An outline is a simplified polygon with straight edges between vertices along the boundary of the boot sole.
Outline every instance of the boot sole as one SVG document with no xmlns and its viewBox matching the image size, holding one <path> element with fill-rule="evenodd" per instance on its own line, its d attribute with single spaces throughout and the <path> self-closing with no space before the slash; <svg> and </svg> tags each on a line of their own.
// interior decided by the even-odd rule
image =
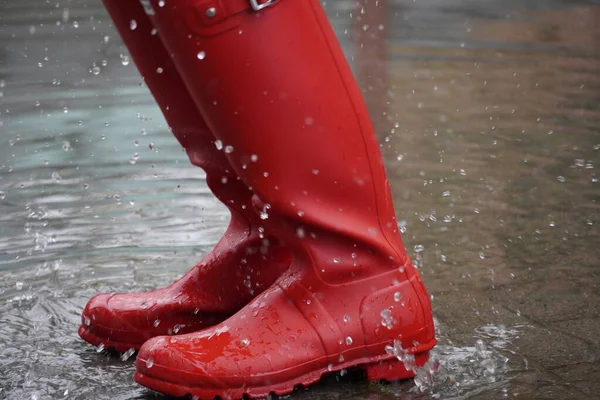
<svg viewBox="0 0 600 400">
<path fill-rule="evenodd" d="M 118 342 L 107 339 L 96 335 L 87 327 L 81 324 L 78 330 L 79 336 L 85 341 L 90 344 L 97 347 L 103 344 L 104 346 L 104 350 L 110 352 L 111 350 L 116 352 L 123 353 L 131 349 L 138 351 L 143 344 L 144 343 L 132 343 Z"/>
<path fill-rule="evenodd" d="M 367 381 L 371 382 L 384 381 L 390 382 L 409 379 L 415 376 L 414 372 L 405 368 L 404 363 L 393 357 L 387 355 L 378 357 L 369 357 L 353 360 L 337 365 L 333 369 L 325 368 L 310 372 L 290 380 L 272 385 L 262 386 L 249 386 L 230 388 L 191 387 L 166 381 L 146 375 L 136 370 L 134 378 L 136 382 L 152 390 L 165 394 L 178 397 L 190 396 L 195 399 L 202 400 L 212 400 L 216 398 L 235 400 L 245 398 L 264 398 L 272 394 L 280 396 L 290 394 L 297 386 L 308 386 L 320 380 L 323 375 L 334 372 L 338 372 L 345 369 L 354 368 L 362 369 L 365 373 Z M 429 350 L 415 354 L 415 364 L 419 367 L 423 366 L 429 359 Z"/>
</svg>

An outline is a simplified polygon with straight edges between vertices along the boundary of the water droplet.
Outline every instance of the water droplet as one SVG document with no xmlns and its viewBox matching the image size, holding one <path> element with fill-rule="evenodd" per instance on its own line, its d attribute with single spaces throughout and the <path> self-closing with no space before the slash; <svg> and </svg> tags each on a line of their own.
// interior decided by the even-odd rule
<svg viewBox="0 0 600 400">
<path fill-rule="evenodd" d="M 243 282 L 244 286 L 245 286 L 250 289 L 252 285 L 252 283 L 249 279 L 245 279 Z"/>
<path fill-rule="evenodd" d="M 203 60 L 205 58 L 206 54 L 204 51 L 201 51 L 197 53 L 197 57 L 199 60 Z"/>
<path fill-rule="evenodd" d="M 154 361 L 152 357 L 150 355 L 146 361 L 146 367 L 149 369 L 153 367 L 154 363 Z"/>
<path fill-rule="evenodd" d="M 483 260 L 484 258 L 485 260 L 485 254 L 483 252 L 479 252 L 479 258 Z"/>
<path fill-rule="evenodd" d="M 333 371 L 334 366 L 332 365 L 334 364 L 328 364 L 327 368 L 329 372 Z"/>
<path fill-rule="evenodd" d="M 135 349 L 131 348 L 130 348 L 120 356 L 121 361 L 126 361 L 135 353 Z"/>
<path fill-rule="evenodd" d="M 104 343 L 102 343 L 96 347 L 96 351 L 97 353 L 101 353 L 105 350 L 105 346 Z"/>
<path fill-rule="evenodd" d="M 345 338 L 345 341 L 346 345 L 351 345 L 353 342 L 352 338 L 349 336 Z"/>
<path fill-rule="evenodd" d="M 137 152 L 135 152 L 132 156 L 130 160 L 129 161 L 130 164 L 136 164 L 137 160 L 140 158 L 140 154 Z"/>
<path fill-rule="evenodd" d="M 414 251 L 417 253 L 423 252 L 424 250 L 424 246 L 420 244 L 414 246 Z"/>
<path fill-rule="evenodd" d="M 178 324 L 173 327 L 173 332 L 176 334 L 183 328 L 186 326 L 183 324 Z"/>
<path fill-rule="evenodd" d="M 245 347 L 249 346 L 250 342 L 249 339 L 248 339 L 245 338 L 241 340 L 240 343 L 243 347 Z"/>
<path fill-rule="evenodd" d="M 256 162 L 258 160 L 258 156 L 256 154 L 252 154 L 251 156 L 251 160 L 252 162 Z"/>
<path fill-rule="evenodd" d="M 233 152 L 234 151 L 234 147 L 229 145 L 227 147 L 226 145 L 224 149 L 225 153 L 229 154 Z"/>
<path fill-rule="evenodd" d="M 160 319 L 156 319 L 153 323 L 154 328 L 155 327 L 158 327 L 159 326 L 161 322 Z"/>
<path fill-rule="evenodd" d="M 162 8 L 163 7 L 165 6 L 165 0 L 159 0 L 158 5 L 158 6 Z"/>
<path fill-rule="evenodd" d="M 566 178 L 563 176 L 559 176 L 558 175 L 557 180 L 562 183 L 566 182 Z"/>
<path fill-rule="evenodd" d="M 130 22 L 130 28 L 131 30 L 135 30 L 137 27 L 137 21 L 134 19 L 133 18 Z"/>
<path fill-rule="evenodd" d="M 128 55 L 120 54 L 121 65 L 126 66 L 130 64 L 130 59 Z"/>
<path fill-rule="evenodd" d="M 15 285 L 17 290 L 22 290 L 24 286 L 24 283 L 21 281 L 17 281 Z"/>
<path fill-rule="evenodd" d="M 164 70 L 163 69 L 162 67 L 158 67 L 156 70 L 157 74 L 162 74 Z"/>
<path fill-rule="evenodd" d="M 83 321 L 83 322 L 85 326 L 90 326 L 91 322 L 90 318 L 86 316 L 84 316 Z"/>
<path fill-rule="evenodd" d="M 395 292 L 393 297 L 395 302 L 399 302 L 401 300 L 402 296 L 401 292 Z"/>
<path fill-rule="evenodd" d="M 264 220 L 268 219 L 269 218 L 268 211 L 270 209 L 270 205 L 266 204 L 265 205 L 262 210 L 261 210 L 259 214 L 261 219 Z"/>
<path fill-rule="evenodd" d="M 4 200 L 6 197 L 6 195 L 4 191 L 0 191 L 0 200 Z"/>
<path fill-rule="evenodd" d="M 303 228 L 302 227 L 298 227 L 300 228 L 297 228 L 296 232 L 298 237 L 300 238 L 304 238 L 305 236 L 305 232 Z"/>
<path fill-rule="evenodd" d="M 333 263 L 338 264 L 341 262 L 340 258 L 336 257 L 334 258 L 333 259 Z"/>
<path fill-rule="evenodd" d="M 221 140 L 216 140 L 214 143 L 215 145 L 218 150 L 222 150 L 223 148 L 223 144 Z"/>
<path fill-rule="evenodd" d="M 319 174 L 319 170 L 317 169 L 313 169 L 312 172 L 314 175 L 318 175 Z"/>
<path fill-rule="evenodd" d="M 68 141 L 64 141 L 62 145 L 62 149 L 65 151 L 69 151 L 73 150 L 70 142 Z"/>
</svg>

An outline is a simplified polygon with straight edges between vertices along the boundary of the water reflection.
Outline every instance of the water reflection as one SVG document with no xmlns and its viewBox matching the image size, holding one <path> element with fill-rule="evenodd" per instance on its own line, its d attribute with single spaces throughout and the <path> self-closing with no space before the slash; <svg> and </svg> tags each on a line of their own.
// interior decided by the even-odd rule
<svg viewBox="0 0 600 400">
<path fill-rule="evenodd" d="M 379 135 L 407 248 L 422 262 L 421 272 L 432 295 L 440 341 L 436 354 L 440 367 L 430 388 L 421 393 L 413 382 L 381 386 L 356 382 L 351 375 L 329 377 L 314 388 L 296 393 L 295 398 L 422 398 L 583 397 L 593 394 L 597 376 L 599 299 L 597 271 L 598 203 L 600 48 L 600 8 L 592 2 L 547 0 L 537 2 L 453 0 L 330 2 L 325 5 L 359 81 Z M 149 394 L 131 382 L 132 364 L 98 354 L 75 336 L 79 315 L 87 299 L 98 292 L 132 291 L 160 287 L 180 275 L 210 249 L 225 229 L 228 213 L 207 191 L 202 171 L 190 166 L 138 76 L 99 2 L 78 0 L 49 4 L 32 0 L 9 0 L 0 4 L 0 308 L 0 398 L 56 398 L 143 399 Z"/>
</svg>

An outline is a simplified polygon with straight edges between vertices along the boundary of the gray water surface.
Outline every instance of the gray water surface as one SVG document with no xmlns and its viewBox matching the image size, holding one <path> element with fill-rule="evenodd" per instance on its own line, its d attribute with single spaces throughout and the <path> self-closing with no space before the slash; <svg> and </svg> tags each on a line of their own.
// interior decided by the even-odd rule
<svg viewBox="0 0 600 400">
<path fill-rule="evenodd" d="M 366 98 L 380 140 L 406 245 L 419 267 L 432 298 L 440 344 L 433 353 L 441 366 L 431 382 L 421 379 L 390 385 L 367 384 L 351 374 L 330 376 L 316 386 L 292 394 L 292 399 L 446 399 L 450 398 L 589 399 L 600 393 L 599 189 L 600 141 L 600 5 L 599 1 L 519 0 L 399 0 L 329 1 L 324 4 Z M 0 399 L 139 399 L 162 398 L 133 383 L 134 362 L 100 354 L 75 334 L 85 302 L 96 293 L 145 290 L 165 286 L 206 255 L 227 227 L 228 211 L 209 193 L 202 170 L 192 167 L 165 123 L 98 0 L 0 0 Z"/>
</svg>

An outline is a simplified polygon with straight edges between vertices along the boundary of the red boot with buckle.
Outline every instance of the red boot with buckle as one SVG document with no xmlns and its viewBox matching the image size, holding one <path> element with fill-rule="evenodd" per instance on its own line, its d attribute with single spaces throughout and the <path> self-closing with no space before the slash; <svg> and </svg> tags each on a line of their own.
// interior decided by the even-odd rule
<svg viewBox="0 0 600 400">
<path fill-rule="evenodd" d="M 282 0 L 260 4 L 253 0 L 198 0 L 164 1 L 152 0 L 152 19 L 194 99 L 215 135 L 233 150 L 226 155 L 236 172 L 254 191 L 253 203 L 268 228 L 292 250 L 292 266 L 277 282 L 230 318 L 211 328 L 181 336 L 152 338 L 141 347 L 136 364 L 136 382 L 157 391 L 176 396 L 190 394 L 198 399 L 256 397 L 292 392 L 294 385 L 315 383 L 324 373 L 355 367 L 364 370 L 369 380 L 395 380 L 413 377 L 417 366 L 423 365 L 436 342 L 429 297 L 405 250 L 398 231 L 393 205 L 380 153 L 364 103 L 343 54 L 318 0 Z"/>
<path fill-rule="evenodd" d="M 89 343 L 122 352 L 140 347 L 146 340 L 157 335 L 178 334 L 195 331 L 215 324 L 230 316 L 269 286 L 288 268 L 291 261 L 289 252 L 272 237 L 262 238 L 259 228 L 264 224 L 252 209 L 251 198 L 253 193 L 239 178 L 220 149 L 216 147 L 214 138 L 194 103 L 146 13 L 139 1 L 105 0 L 105 4 L 131 55 L 176 137 L 185 149 L 192 163 L 204 169 L 209 189 L 231 210 L 231 221 L 225 234 L 210 254 L 180 279 L 168 287 L 150 292 L 96 296 L 90 300 L 83 312 L 79 335 Z"/>
</svg>

